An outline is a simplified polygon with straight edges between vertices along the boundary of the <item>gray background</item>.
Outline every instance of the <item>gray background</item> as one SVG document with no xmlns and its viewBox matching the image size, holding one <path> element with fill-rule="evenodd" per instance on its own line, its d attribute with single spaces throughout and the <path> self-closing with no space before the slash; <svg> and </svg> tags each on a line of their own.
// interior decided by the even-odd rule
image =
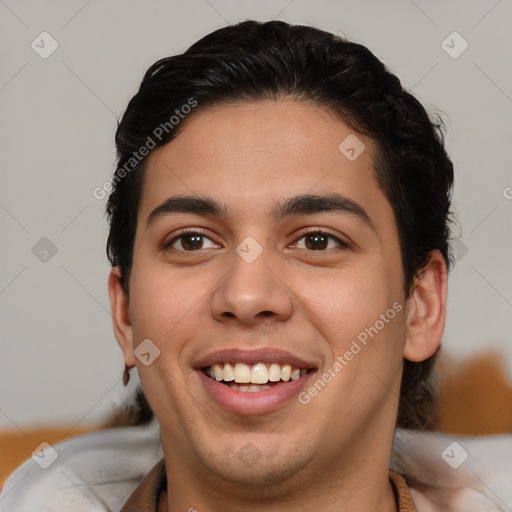
<svg viewBox="0 0 512 512">
<path fill-rule="evenodd" d="M 136 91 L 146 68 L 159 58 L 182 52 L 200 37 L 217 28 L 246 19 L 275 19 L 313 25 L 367 45 L 431 111 L 443 111 L 448 133 L 447 146 L 456 168 L 455 208 L 460 220 L 459 259 L 450 277 L 447 327 L 444 338 L 444 350 L 461 356 L 497 349 L 512 374 L 512 281 L 511 277 L 512 189 L 511 161 L 512 59 L 512 0 L 448 1 L 312 1 L 300 0 L 250 1 L 228 0 L 154 1 L 28 1 L 0 0 L 0 118 L 2 147 L 0 201 L 2 260 L 0 267 L 1 348 L 0 371 L 0 428 L 21 428 L 34 424 L 66 423 L 85 426 L 100 421 L 126 394 L 121 383 L 123 360 L 112 333 L 106 282 L 109 269 L 104 250 L 108 230 L 103 215 L 105 201 L 94 198 L 93 189 L 107 181 L 114 168 L 114 133 L 117 120 Z M 455 59 L 442 48 L 442 42 L 456 30 L 470 46 Z M 51 43 L 38 37 L 45 30 L 60 46 L 45 60 L 31 47 L 33 41 L 47 52 Z M 462 48 L 460 39 L 447 38 L 452 54 Z"/>
</svg>

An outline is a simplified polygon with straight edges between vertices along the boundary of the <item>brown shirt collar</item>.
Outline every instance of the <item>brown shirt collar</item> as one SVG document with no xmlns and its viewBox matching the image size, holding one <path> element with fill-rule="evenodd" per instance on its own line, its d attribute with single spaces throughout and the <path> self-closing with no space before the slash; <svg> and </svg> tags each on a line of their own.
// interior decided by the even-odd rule
<svg viewBox="0 0 512 512">
<path fill-rule="evenodd" d="M 120 512 L 157 512 L 159 497 L 161 493 L 166 487 L 167 484 L 164 459 L 162 459 L 149 471 L 141 482 L 124 504 Z"/>
<path fill-rule="evenodd" d="M 120 512 L 157 512 L 158 502 L 160 494 L 167 486 L 164 460 L 163 458 L 149 472 L 124 504 Z M 404 479 L 397 473 L 390 471 L 389 476 L 395 495 L 399 512 L 418 512 L 411 497 L 409 489 Z"/>
<path fill-rule="evenodd" d="M 417 509 L 412 499 L 409 488 L 404 478 L 397 473 L 390 471 L 389 476 L 395 495 L 396 500 L 397 504 L 398 512 L 417 512 Z"/>
</svg>

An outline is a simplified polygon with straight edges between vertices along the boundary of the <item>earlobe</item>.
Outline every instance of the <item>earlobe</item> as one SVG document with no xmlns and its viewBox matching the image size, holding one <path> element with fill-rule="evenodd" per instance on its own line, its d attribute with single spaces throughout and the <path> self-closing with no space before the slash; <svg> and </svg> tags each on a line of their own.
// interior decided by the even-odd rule
<svg viewBox="0 0 512 512">
<path fill-rule="evenodd" d="M 124 354 L 125 364 L 130 367 L 135 366 L 135 361 L 133 353 L 133 333 L 129 311 L 129 301 L 125 291 L 121 283 L 121 272 L 120 267 L 114 267 L 110 273 L 108 281 L 108 288 L 111 306 L 111 312 L 115 337 Z"/>
<path fill-rule="evenodd" d="M 447 283 L 447 268 L 446 263 L 440 252 L 435 249 L 431 254 L 428 262 L 415 282 L 413 289 L 407 303 L 406 321 L 407 325 L 407 338 L 404 350 L 404 358 L 416 362 L 422 361 L 433 355 L 439 347 L 444 330 L 446 315 Z"/>
</svg>

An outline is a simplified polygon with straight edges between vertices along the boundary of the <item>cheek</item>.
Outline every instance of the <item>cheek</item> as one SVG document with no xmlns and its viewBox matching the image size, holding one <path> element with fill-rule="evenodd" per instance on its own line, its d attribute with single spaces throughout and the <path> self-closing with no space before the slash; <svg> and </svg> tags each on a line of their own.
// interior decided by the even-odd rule
<svg viewBox="0 0 512 512">
<path fill-rule="evenodd" d="M 373 268 L 370 261 L 369 264 L 357 268 L 341 269 L 322 276 L 315 280 L 305 279 L 301 282 L 296 280 L 296 289 L 301 289 L 302 299 L 307 306 L 311 321 L 330 344 L 333 352 L 337 354 L 346 350 L 352 340 L 356 339 L 360 333 L 373 326 L 378 322 L 378 327 L 381 327 L 380 315 L 392 310 L 385 318 L 388 322 L 385 329 L 379 329 L 388 331 L 392 322 L 389 317 L 396 318 L 395 312 L 392 308 L 394 302 L 401 300 L 401 295 L 397 293 L 396 287 L 390 285 L 384 272 L 376 264 Z"/>
<path fill-rule="evenodd" d="M 171 404 L 179 404 L 183 399 L 183 385 L 176 385 L 176 381 L 182 381 L 182 368 L 180 364 L 184 350 L 189 340 L 197 336 L 198 325 L 197 316 L 204 313 L 205 290 L 191 272 L 173 272 L 156 264 L 147 264 L 144 269 L 139 269 L 132 273 L 130 308 L 134 339 L 134 347 L 137 354 L 137 346 L 144 340 L 148 339 L 157 346 L 158 355 L 150 365 L 145 365 L 143 361 L 137 363 L 138 371 L 143 388 L 152 408 L 161 415 L 163 411 L 175 407 Z"/>
<path fill-rule="evenodd" d="M 170 272 L 168 268 L 159 268 L 155 265 L 147 265 L 146 270 L 134 273 L 131 285 L 131 303 L 130 308 L 133 313 L 131 317 L 134 330 L 135 340 L 145 337 L 163 342 L 169 338 L 177 338 L 174 332 L 183 330 L 187 323 L 187 318 L 193 316 L 195 311 L 202 306 L 207 294 L 208 288 L 207 284 L 203 284 L 191 271 Z"/>
</svg>

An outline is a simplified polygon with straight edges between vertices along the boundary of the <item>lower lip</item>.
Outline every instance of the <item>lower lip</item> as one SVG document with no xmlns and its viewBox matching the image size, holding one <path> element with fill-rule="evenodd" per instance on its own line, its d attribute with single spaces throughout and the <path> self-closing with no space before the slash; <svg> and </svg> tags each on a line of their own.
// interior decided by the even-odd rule
<svg viewBox="0 0 512 512">
<path fill-rule="evenodd" d="M 273 411 L 288 401 L 297 396 L 306 385 L 309 379 L 314 372 L 309 372 L 297 380 L 279 383 L 266 390 L 251 392 L 244 392 L 236 390 L 209 377 L 201 370 L 197 370 L 197 374 L 207 391 L 211 396 L 222 408 L 234 413 L 242 415 L 255 415 L 268 413 Z"/>
</svg>

